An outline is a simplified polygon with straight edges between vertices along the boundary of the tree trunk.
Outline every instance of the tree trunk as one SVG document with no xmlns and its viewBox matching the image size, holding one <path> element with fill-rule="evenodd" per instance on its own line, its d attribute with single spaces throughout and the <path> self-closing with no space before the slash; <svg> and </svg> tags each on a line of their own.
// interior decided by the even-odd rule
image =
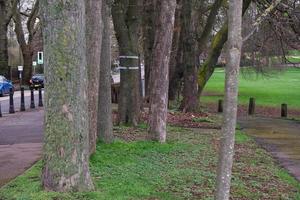
<svg viewBox="0 0 300 200">
<path fill-rule="evenodd" d="M 6 76 L 8 78 L 9 71 L 8 64 L 8 48 L 7 43 L 8 45 L 7 38 L 7 26 L 4 24 L 2 24 L 2 19 L 1 21 L 2 16 L 0 16 L 0 74 Z M 2 12 L 1 10 L 0 12 Z"/>
<path fill-rule="evenodd" d="M 46 79 L 45 84 L 45 109 L 44 164 L 42 178 L 43 187 L 47 190 L 63 192 L 90 191 L 93 187 L 89 169 L 89 154 L 88 111 L 88 81 L 86 57 L 85 18 L 85 0 L 72 1 L 70 0 L 65 1 L 55 0 L 41 1 L 42 7 L 44 31 L 43 29 L 45 60 L 45 75 Z"/>
<path fill-rule="evenodd" d="M 179 75 L 182 74 L 181 70 L 181 66 L 180 58 L 183 56 L 179 56 L 182 54 L 182 48 L 179 48 L 180 43 L 181 44 L 180 40 L 181 34 L 181 16 L 182 8 L 181 10 L 182 4 L 182 0 L 177 0 L 177 7 L 175 13 L 174 33 L 173 34 L 172 49 L 170 58 L 169 69 L 169 93 L 168 91 L 169 100 L 175 100 L 180 86 L 180 81 L 182 77 L 182 76 Z M 180 63 L 179 65 L 176 64 Z"/>
<path fill-rule="evenodd" d="M 195 37 L 196 31 L 196 22 L 199 20 L 197 16 L 200 15 L 193 10 L 195 6 L 193 1 L 185 1 L 183 4 L 183 13 L 182 17 L 183 21 L 183 52 L 184 77 L 184 85 L 182 93 L 183 97 L 180 108 L 185 112 L 189 112 L 198 111 L 199 101 L 197 97 L 198 92 L 197 77 L 197 73 L 198 69 L 197 68 L 198 62 L 197 49 L 198 51 L 197 42 Z"/>
<path fill-rule="evenodd" d="M 100 74 L 99 91 L 101 91 L 99 95 L 98 121 L 98 136 L 100 140 L 106 143 L 111 143 L 113 139 L 112 120 L 111 94 L 111 33 L 112 33 L 110 25 L 110 13 L 111 15 L 110 9 L 111 9 L 107 1 L 109 0 L 104 0 L 102 7 L 102 14 L 103 24 L 104 28 L 102 38 L 101 62 L 100 69 Z"/>
<path fill-rule="evenodd" d="M 240 60 L 241 56 L 242 36 L 242 0 L 229 0 L 228 21 L 228 36 L 227 63 L 225 75 L 225 95 L 224 116 L 222 129 L 221 146 L 218 166 L 217 177 L 217 184 L 216 195 L 215 199 L 220 200 L 228 200 L 230 195 L 231 176 L 232 170 L 233 159 L 234 151 L 234 145 L 236 122 L 237 112 L 238 80 Z"/>
<path fill-rule="evenodd" d="M 30 45 L 26 45 L 25 49 L 24 47 L 22 48 L 23 62 L 24 67 L 23 70 L 23 84 L 28 85 L 30 80 L 32 76 L 32 64 L 33 52 L 30 48 Z"/>
<path fill-rule="evenodd" d="M 210 78 L 213 73 L 219 57 L 221 53 L 225 43 L 226 43 L 228 34 L 228 24 L 229 23 L 225 22 L 221 29 L 217 33 L 212 40 L 210 49 L 208 57 L 204 63 L 200 68 L 198 74 L 198 97 L 200 98 L 201 95 L 206 84 Z M 243 7 L 242 11 L 244 15 L 248 8 L 252 0 L 243 0 Z"/>
<path fill-rule="evenodd" d="M 139 88 L 140 80 L 140 75 L 138 65 L 139 64 L 138 57 L 139 54 L 138 47 L 139 18 L 140 19 L 139 13 L 138 0 L 130 0 L 126 1 L 122 0 L 116 0 L 113 5 L 112 12 L 113 20 L 117 38 L 119 46 L 120 60 L 121 73 L 120 74 L 120 93 L 118 109 L 119 117 L 119 124 L 135 125 L 134 126 L 138 124 L 140 111 L 140 86 Z"/>
<path fill-rule="evenodd" d="M 6 20 L 7 12 L 7 4 L 5 1 L 1 0 L 0 3 L 0 75 L 3 75 L 7 77 L 8 78 L 9 71 L 8 66 L 8 49 L 7 28 L 8 25 Z"/>
<path fill-rule="evenodd" d="M 166 140 L 166 132 L 167 110 L 168 103 L 169 67 L 169 61 L 172 45 L 172 40 L 174 24 L 174 18 L 176 6 L 176 0 L 158 0 L 156 3 L 157 18 L 155 20 L 155 37 L 153 49 L 153 59 L 151 67 L 151 73 L 150 78 L 154 77 L 151 82 L 150 104 L 149 125 L 149 134 L 152 139 L 164 143 Z"/>
<path fill-rule="evenodd" d="M 98 99 L 99 89 L 99 85 L 100 61 L 102 37 L 103 26 L 102 21 L 102 1 L 96 0 L 85 0 L 86 8 L 86 41 L 87 45 L 86 54 L 88 70 L 88 100 L 89 122 L 89 149 L 91 154 L 95 152 L 96 148 L 97 137 L 98 109 Z"/>
<path fill-rule="evenodd" d="M 151 69 L 150 69 L 152 58 L 152 49 L 153 47 L 155 30 L 154 23 L 155 12 L 154 7 L 154 0 L 143 0 L 143 13 L 142 18 L 143 42 L 144 60 L 145 80 L 145 95 L 146 99 L 148 99 L 150 90 L 149 86 L 150 82 L 150 73 Z"/>
<path fill-rule="evenodd" d="M 32 73 L 32 67 L 33 47 L 33 43 L 34 33 L 36 32 L 36 28 L 35 26 L 39 8 L 39 1 L 35 1 L 35 2 L 30 14 L 26 23 L 27 27 L 28 34 L 27 36 L 27 40 L 26 40 L 23 28 L 22 19 L 21 15 L 20 8 L 14 7 L 14 12 L 15 31 L 17 38 L 17 40 L 22 51 L 24 69 L 23 74 L 23 83 L 25 84 L 29 84 L 29 80 L 31 79 Z"/>
</svg>

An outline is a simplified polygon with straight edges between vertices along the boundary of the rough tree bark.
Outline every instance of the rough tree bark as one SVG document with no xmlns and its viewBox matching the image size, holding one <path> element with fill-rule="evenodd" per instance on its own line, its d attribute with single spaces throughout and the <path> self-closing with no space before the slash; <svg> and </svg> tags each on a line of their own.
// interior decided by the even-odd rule
<svg viewBox="0 0 300 200">
<path fill-rule="evenodd" d="M 181 66 L 182 62 L 182 47 L 180 47 L 180 44 L 182 44 L 181 39 L 181 31 L 182 27 L 181 22 L 182 4 L 182 0 L 177 0 L 177 5 L 175 13 L 174 31 L 173 36 L 172 47 L 169 65 L 169 93 L 168 91 L 169 100 L 175 100 L 179 90 L 181 78 L 182 78 L 183 70 Z"/>
<path fill-rule="evenodd" d="M 101 49 L 103 25 L 102 22 L 102 1 L 96 0 L 85 0 L 86 8 L 86 41 L 87 45 L 86 54 L 88 70 L 88 100 L 89 122 L 89 148 L 91 154 L 95 152 L 96 148 L 97 137 L 98 109 L 99 84 L 100 62 Z"/>
<path fill-rule="evenodd" d="M 146 99 L 148 99 L 150 90 L 149 86 L 150 80 L 150 69 L 152 57 L 152 51 L 154 40 L 155 29 L 154 24 L 155 11 L 154 0 L 143 0 L 143 10 L 142 21 L 143 41 L 144 60 L 145 80 L 145 95 Z"/>
<path fill-rule="evenodd" d="M 240 63 L 242 42 L 242 0 L 229 0 L 228 21 L 228 37 L 227 62 L 225 74 L 225 97 L 224 112 L 222 129 L 221 144 L 218 167 L 217 176 L 217 186 L 215 198 L 217 200 L 228 200 L 230 195 L 231 176 L 232 170 L 233 159 L 234 151 L 234 143 L 236 123 L 237 112 L 238 86 L 238 79 Z"/>
<path fill-rule="evenodd" d="M 8 43 L 7 33 L 8 29 L 7 14 L 7 1 L 5 0 L 1 0 L 0 3 L 0 74 L 6 76 L 7 78 L 8 72 L 8 45 L 7 47 Z"/>
<path fill-rule="evenodd" d="M 106 143 L 110 143 L 113 141 L 112 120 L 111 94 L 111 33 L 112 33 L 110 25 L 110 19 L 111 9 L 110 0 L 105 0 L 102 4 L 102 16 L 104 29 L 102 35 L 102 47 L 101 54 L 100 75 L 99 90 L 100 92 L 99 97 L 98 120 L 98 138 L 102 141 Z"/>
<path fill-rule="evenodd" d="M 155 21 L 155 37 L 152 55 L 153 60 L 151 64 L 151 70 L 150 77 L 152 85 L 151 84 L 150 102 L 149 125 L 149 136 L 154 140 L 164 143 L 166 140 L 166 126 L 167 116 L 168 96 L 169 74 L 169 62 L 172 44 L 172 40 L 174 24 L 175 13 L 176 5 L 176 0 L 157 0 L 155 9 L 157 13 Z"/>
<path fill-rule="evenodd" d="M 218 14 L 218 12 L 224 0 L 215 0 L 211 7 L 210 12 L 205 24 L 204 28 L 201 30 L 197 27 L 197 23 L 202 20 L 203 16 L 198 14 L 199 11 L 195 10 L 199 2 L 195 1 L 189 1 L 189 3 L 186 2 L 186 7 L 191 6 L 187 11 L 183 16 L 183 23 L 186 28 L 184 29 L 183 33 L 184 37 L 183 41 L 184 51 L 183 57 L 184 73 L 184 86 L 182 94 L 183 98 L 181 105 L 181 110 L 189 112 L 197 111 L 199 106 L 198 89 L 198 80 L 197 76 L 198 72 L 199 60 L 198 55 L 201 55 L 204 51 Z M 199 39 L 195 36 L 200 36 Z"/>
<path fill-rule="evenodd" d="M 15 0 L 0 0 L 0 75 L 3 75 L 7 77 L 7 79 L 9 74 L 8 59 L 8 39 L 7 37 L 8 25 L 10 21 L 12 16 L 12 12 L 16 6 L 17 5 L 17 1 Z"/>
<path fill-rule="evenodd" d="M 36 20 L 38 16 L 39 10 L 39 0 L 36 0 L 26 22 L 26 26 L 28 30 L 28 37 L 27 41 L 26 41 L 22 23 L 21 13 L 19 9 L 15 6 L 14 14 L 13 18 L 15 23 L 15 31 L 17 38 L 17 40 L 19 44 L 22 51 L 24 69 L 23 72 L 23 83 L 25 84 L 29 84 L 29 80 L 31 79 L 32 73 L 32 69 L 33 47 L 33 40 L 35 39 L 35 35 L 37 32 L 39 27 L 36 23 Z"/>
<path fill-rule="evenodd" d="M 183 112 L 189 112 L 198 111 L 199 101 L 197 97 L 198 89 L 197 83 L 198 59 L 198 54 L 197 49 L 198 51 L 196 36 L 195 37 L 197 28 L 196 24 L 199 19 L 199 14 L 194 10 L 195 5 L 195 1 L 192 0 L 183 2 L 182 17 L 182 22 L 183 26 L 182 30 L 183 40 L 182 39 L 183 45 L 183 55 L 184 77 L 184 82 L 182 94 L 183 98 L 180 108 Z"/>
<path fill-rule="evenodd" d="M 94 188 L 93 186 L 89 170 L 89 166 L 88 109 L 88 81 L 86 57 L 85 18 L 85 0 L 79 0 L 75 1 L 69 0 L 62 1 L 58 0 L 42 0 L 41 5 L 43 17 L 43 29 L 45 60 L 45 101 L 45 105 L 44 156 L 44 164 L 42 176 L 42 181 L 43 187 L 47 190 L 63 192 L 72 191 L 88 191 Z"/>
<path fill-rule="evenodd" d="M 114 25 L 115 30 L 119 46 L 121 72 L 120 76 L 120 93 L 118 109 L 119 119 L 120 124 L 134 125 L 134 126 L 138 124 L 140 111 L 140 103 L 141 99 L 140 92 L 140 77 L 139 79 L 140 74 L 138 68 L 139 61 L 138 58 L 139 53 L 138 49 L 139 49 L 138 45 L 140 17 L 139 9 L 138 4 L 138 0 L 115 0 L 112 9 L 112 13 Z"/>
</svg>

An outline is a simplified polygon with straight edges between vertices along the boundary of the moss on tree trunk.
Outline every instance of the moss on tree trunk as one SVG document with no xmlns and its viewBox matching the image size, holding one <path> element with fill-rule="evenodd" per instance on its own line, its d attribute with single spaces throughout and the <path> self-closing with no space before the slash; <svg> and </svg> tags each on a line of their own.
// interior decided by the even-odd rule
<svg viewBox="0 0 300 200">
<path fill-rule="evenodd" d="M 71 191 L 88 191 L 94 188 L 93 186 L 89 171 L 88 124 L 88 119 L 87 74 L 86 51 L 85 28 L 85 4 L 84 0 L 73 1 L 41 0 L 42 8 L 44 30 L 43 28 L 45 60 L 45 125 L 44 164 L 42 178 L 43 187 L 47 190 L 64 192 Z"/>
</svg>

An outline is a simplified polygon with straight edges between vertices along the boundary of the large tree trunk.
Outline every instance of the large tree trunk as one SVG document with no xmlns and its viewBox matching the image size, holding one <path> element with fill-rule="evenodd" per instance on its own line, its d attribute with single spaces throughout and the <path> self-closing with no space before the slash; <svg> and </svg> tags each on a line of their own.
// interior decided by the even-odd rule
<svg viewBox="0 0 300 200">
<path fill-rule="evenodd" d="M 183 41 L 182 39 L 183 45 L 183 54 L 184 76 L 184 85 L 182 93 L 183 99 L 180 108 L 185 112 L 192 112 L 198 110 L 199 101 L 197 97 L 198 90 L 197 79 L 197 75 L 198 67 L 197 69 L 198 62 L 197 49 L 198 51 L 197 42 L 195 36 L 197 28 L 195 23 L 199 20 L 198 18 L 199 14 L 194 12 L 196 11 L 193 9 L 195 6 L 193 1 L 184 1 L 183 6 L 182 14 L 183 26 Z"/>
<path fill-rule="evenodd" d="M 242 0 L 229 0 L 228 21 L 228 36 L 227 63 L 225 75 L 225 95 L 224 116 L 222 129 L 221 146 L 218 166 L 217 179 L 216 200 L 228 200 L 230 195 L 231 176 L 232 170 L 233 159 L 234 151 L 234 145 L 236 122 L 237 113 L 238 85 L 238 80 L 240 60 L 241 56 L 242 36 Z"/>
<path fill-rule="evenodd" d="M 221 29 L 218 32 L 214 37 L 211 43 L 211 45 L 208 57 L 205 62 L 200 68 L 198 74 L 198 97 L 200 98 L 201 95 L 206 84 L 212 75 L 214 71 L 216 65 L 218 61 L 218 59 L 227 40 L 228 32 L 228 26 L 227 22 L 225 22 Z M 252 0 L 243 0 L 243 7 L 242 11 L 244 15 L 250 4 Z"/>
<path fill-rule="evenodd" d="M 120 93 L 118 109 L 119 115 L 119 123 L 122 124 L 133 125 L 137 125 L 139 120 L 141 95 L 140 94 L 140 79 L 139 66 L 138 54 L 139 56 L 138 46 L 139 19 L 140 19 L 139 13 L 138 0 L 130 0 L 126 1 L 122 0 L 116 0 L 113 5 L 112 12 L 113 20 L 117 38 L 119 46 L 120 60 L 121 73 L 120 74 Z"/>
<path fill-rule="evenodd" d="M 175 13 L 174 33 L 173 34 L 172 48 L 169 65 L 169 93 L 168 91 L 169 100 L 175 100 L 178 93 L 178 91 L 180 87 L 180 83 L 182 76 L 183 73 L 181 69 L 182 69 L 180 60 L 182 56 L 181 57 L 182 52 L 182 48 L 178 46 L 183 43 L 180 42 L 181 32 L 181 20 L 182 4 L 182 0 L 177 0 L 177 7 Z"/>
<path fill-rule="evenodd" d="M 7 26 L 8 26 L 6 18 L 7 18 L 7 2 L 4 0 L 0 0 L 0 75 L 8 76 L 9 69 L 8 68 L 8 48 L 7 29 L 8 31 Z"/>
<path fill-rule="evenodd" d="M 85 0 L 86 8 L 86 39 L 87 47 L 86 52 L 88 71 L 88 100 L 89 122 L 89 148 L 91 154 L 95 152 L 96 148 L 97 137 L 98 109 L 98 100 L 99 88 L 100 59 L 101 52 L 102 34 L 103 27 L 102 20 L 102 1 L 96 0 Z"/>
<path fill-rule="evenodd" d="M 63 192 L 72 191 L 88 191 L 94 188 L 93 186 L 89 170 L 89 159 L 88 109 L 88 81 L 86 57 L 85 22 L 85 0 L 74 1 L 70 0 L 63 1 L 57 0 L 42 0 L 42 7 L 43 19 L 44 31 L 43 29 L 45 60 L 45 75 L 46 79 L 45 86 L 45 105 L 44 158 L 44 164 L 42 178 L 43 187 L 47 190 Z"/>
<path fill-rule="evenodd" d="M 162 143 L 166 141 L 166 132 L 167 112 L 168 100 L 169 70 L 169 62 L 172 45 L 172 40 L 174 24 L 174 18 L 176 6 L 176 0 L 158 0 L 156 3 L 156 11 L 158 12 L 157 16 L 155 20 L 155 37 L 153 49 L 153 59 L 151 67 L 151 73 L 150 77 L 152 85 L 151 84 L 150 103 L 149 126 L 149 134 L 152 139 L 158 141 Z"/>
<path fill-rule="evenodd" d="M 100 68 L 100 77 L 99 90 L 100 92 L 99 97 L 98 120 L 98 136 L 100 140 L 106 143 L 110 143 L 113 139 L 112 120 L 111 94 L 111 33 L 112 33 L 110 25 L 110 5 L 106 2 L 110 0 L 104 0 L 102 7 L 102 16 L 104 29 L 102 37 L 101 63 Z"/>
</svg>

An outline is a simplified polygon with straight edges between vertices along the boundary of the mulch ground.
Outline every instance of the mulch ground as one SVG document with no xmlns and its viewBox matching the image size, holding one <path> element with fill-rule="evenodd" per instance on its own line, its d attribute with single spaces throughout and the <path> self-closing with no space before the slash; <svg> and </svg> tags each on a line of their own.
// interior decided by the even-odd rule
<svg viewBox="0 0 300 200">
<path fill-rule="evenodd" d="M 215 120 L 216 117 L 215 114 L 211 114 L 207 112 L 190 113 L 174 112 L 168 112 L 168 116 L 167 121 L 168 125 L 169 125 L 186 128 L 194 128 L 215 129 L 220 129 L 220 125 Z M 141 113 L 141 122 L 146 123 L 148 122 L 149 114 L 145 111 Z M 113 113 L 113 120 L 116 125 L 117 122 L 117 113 L 115 110 Z"/>
</svg>

